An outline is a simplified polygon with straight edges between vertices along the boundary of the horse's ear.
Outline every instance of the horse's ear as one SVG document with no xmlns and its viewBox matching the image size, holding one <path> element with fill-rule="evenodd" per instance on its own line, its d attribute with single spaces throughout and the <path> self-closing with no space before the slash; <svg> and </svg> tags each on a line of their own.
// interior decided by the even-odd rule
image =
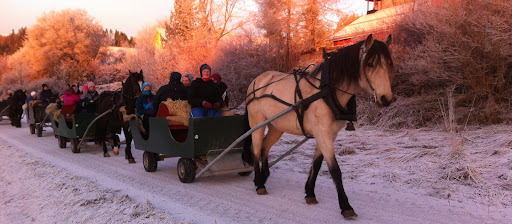
<svg viewBox="0 0 512 224">
<path fill-rule="evenodd" d="M 142 68 L 140 71 L 141 75 L 143 72 Z"/>
<path fill-rule="evenodd" d="M 392 38 L 391 34 L 389 35 L 388 36 L 384 41 L 385 44 L 389 47 L 392 42 Z"/>
<path fill-rule="evenodd" d="M 324 52 L 322 54 L 324 59 L 328 58 L 326 57 L 328 56 L 326 51 L 325 48 L 322 48 L 322 52 Z"/>
<path fill-rule="evenodd" d="M 371 33 L 366 39 L 365 43 L 364 44 L 365 50 L 366 50 L 370 49 L 373 44 L 374 40 L 373 36 Z"/>
</svg>

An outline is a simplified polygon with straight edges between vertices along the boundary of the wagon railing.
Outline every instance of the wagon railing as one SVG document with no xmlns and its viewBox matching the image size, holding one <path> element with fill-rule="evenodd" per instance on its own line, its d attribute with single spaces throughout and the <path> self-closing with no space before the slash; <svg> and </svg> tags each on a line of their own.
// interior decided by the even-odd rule
<svg viewBox="0 0 512 224">
<path fill-rule="evenodd" d="M 87 135 L 88 132 L 90 128 L 94 125 L 97 120 L 109 113 L 113 111 L 115 107 L 115 104 L 112 108 L 104 112 L 100 115 L 93 119 L 86 129 L 83 136 L 85 137 L 83 139 L 82 137 L 79 143 L 76 148 L 77 150 L 81 147 L 80 146 L 84 140 Z"/>
<path fill-rule="evenodd" d="M 232 143 L 220 154 L 212 161 L 208 163 L 208 165 L 203 168 L 195 177 L 196 179 L 203 175 L 206 172 L 217 162 L 225 155 L 231 151 L 238 144 L 257 130 L 265 126 L 271 122 L 296 109 L 303 103 L 303 100 L 298 100 L 297 102 L 288 108 L 279 113 L 265 121 L 257 125 L 239 137 Z M 273 161 L 268 165 L 272 166 L 281 160 L 307 141 L 309 138 L 307 137 L 304 139 L 295 146 L 285 153 L 280 157 L 274 161 Z"/>
</svg>

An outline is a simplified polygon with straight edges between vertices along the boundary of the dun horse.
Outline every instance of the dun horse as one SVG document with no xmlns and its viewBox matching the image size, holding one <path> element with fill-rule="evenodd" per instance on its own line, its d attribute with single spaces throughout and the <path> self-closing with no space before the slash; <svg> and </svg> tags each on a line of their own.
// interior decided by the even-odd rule
<svg viewBox="0 0 512 224">
<path fill-rule="evenodd" d="M 269 175 L 268 157 L 270 149 L 280 138 L 284 132 L 299 135 L 307 135 L 315 138 L 317 142 L 311 169 L 305 186 L 305 199 L 307 204 L 317 204 L 314 190 L 316 179 L 323 160 L 325 159 L 331 176 L 336 186 L 341 214 L 347 219 L 352 219 L 357 216 L 349 202 L 342 183 L 342 175 L 335 156 L 334 141 L 339 131 L 347 122 L 343 116 L 336 112 L 340 107 L 346 111 L 355 110 L 355 94 L 360 88 L 372 94 L 375 102 L 381 106 L 388 106 L 392 101 L 392 96 L 390 80 L 393 69 L 392 57 L 388 48 L 391 42 L 391 35 L 383 42 L 374 39 L 370 34 L 366 40 L 324 55 L 324 62 L 307 74 L 300 77 L 275 71 L 268 71 L 255 78 L 248 88 L 247 107 L 250 127 L 254 127 L 284 110 L 300 99 L 304 99 L 305 104 L 296 109 L 296 113 L 290 112 L 275 120 L 267 125 L 268 131 L 265 137 L 265 128 L 260 128 L 252 134 L 255 176 L 254 181 L 259 195 L 267 194 L 265 183 Z"/>
</svg>

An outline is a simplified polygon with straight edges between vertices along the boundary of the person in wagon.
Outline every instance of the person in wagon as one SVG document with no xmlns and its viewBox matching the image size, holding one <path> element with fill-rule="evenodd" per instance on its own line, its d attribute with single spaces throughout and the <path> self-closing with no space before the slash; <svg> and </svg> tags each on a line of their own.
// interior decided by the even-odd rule
<svg viewBox="0 0 512 224">
<path fill-rule="evenodd" d="M 194 76 L 190 73 L 186 73 L 182 76 L 181 81 L 183 85 L 184 85 L 187 90 L 188 90 L 190 86 L 192 81 L 194 80 Z"/>
<path fill-rule="evenodd" d="M 82 112 L 87 113 L 95 113 L 96 111 L 97 102 L 99 98 L 99 95 L 95 88 L 95 83 L 91 81 L 87 83 L 87 88 L 83 88 L 85 92 L 81 95 L 80 99 L 80 103 L 82 107 Z"/>
<path fill-rule="evenodd" d="M 222 98 L 220 93 L 217 88 L 215 83 L 211 79 L 211 68 L 208 64 L 204 64 L 200 66 L 200 71 L 201 77 L 194 80 L 191 84 L 189 93 L 189 97 L 188 101 L 192 108 L 191 111 L 191 117 L 216 117 L 221 116 L 220 110 L 222 103 Z"/>
<path fill-rule="evenodd" d="M 70 88 L 64 92 L 63 101 L 63 105 L 77 105 L 80 101 L 80 97 L 78 85 L 79 84 L 73 83 Z"/>
<path fill-rule="evenodd" d="M 182 75 L 178 72 L 172 72 L 170 75 L 169 83 L 165 85 L 160 87 L 156 93 L 155 98 L 154 96 L 153 106 L 155 109 L 155 111 L 158 111 L 160 103 L 165 101 L 170 98 L 170 99 L 175 100 L 186 100 L 188 99 L 188 95 L 187 90 L 181 82 Z"/>
<path fill-rule="evenodd" d="M 156 112 L 153 105 L 154 97 L 153 93 L 151 92 L 152 90 L 152 84 L 148 82 L 144 82 L 141 87 L 142 92 L 140 96 L 136 99 L 136 110 L 137 116 L 141 118 L 143 122 L 143 126 L 147 134 L 149 131 L 149 117 L 151 117 L 155 116 Z"/>
<path fill-rule="evenodd" d="M 212 74 L 212 79 L 213 81 L 216 85 L 222 97 L 223 102 L 222 107 L 228 107 L 229 103 L 229 98 L 227 92 L 227 86 L 223 81 L 222 83 L 220 75 L 216 74 Z"/>
<path fill-rule="evenodd" d="M 34 91 L 32 91 L 26 101 L 27 109 L 30 105 L 30 102 L 36 100 L 37 100 L 37 93 Z"/>
<path fill-rule="evenodd" d="M 40 99 L 45 107 L 49 104 L 52 97 L 53 97 L 53 93 L 52 92 L 49 88 L 47 84 L 42 84 L 42 86 L 43 90 L 41 91 L 39 95 Z"/>
</svg>

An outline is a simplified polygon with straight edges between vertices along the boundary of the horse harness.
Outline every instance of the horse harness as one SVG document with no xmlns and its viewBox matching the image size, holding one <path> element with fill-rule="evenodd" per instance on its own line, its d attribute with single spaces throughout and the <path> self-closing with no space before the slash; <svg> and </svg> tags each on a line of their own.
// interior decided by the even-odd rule
<svg viewBox="0 0 512 224">
<path fill-rule="evenodd" d="M 336 120 L 345 120 L 350 122 L 347 125 L 346 130 L 352 131 L 355 130 L 352 122 L 357 121 L 356 106 L 356 98 L 355 94 L 342 90 L 331 84 L 332 78 L 329 71 L 329 55 L 324 51 L 323 56 L 325 60 L 316 69 L 312 77 L 317 80 L 316 76 L 321 70 L 322 72 L 320 82 L 320 86 L 315 86 L 307 77 L 308 73 L 306 71 L 309 67 L 309 66 L 304 69 L 298 69 L 280 79 L 279 79 L 257 89 L 255 89 L 255 81 L 253 85 L 253 91 L 246 96 L 246 98 L 253 94 L 253 98 L 247 101 L 246 105 L 249 105 L 253 100 L 264 98 L 270 98 L 290 107 L 294 105 L 279 98 L 272 94 L 264 94 L 259 97 L 256 97 L 255 92 L 259 90 L 280 81 L 292 74 L 296 83 L 294 99 L 296 103 L 298 100 L 302 100 L 302 103 L 294 107 L 303 135 L 309 138 L 314 138 L 305 132 L 304 125 L 304 113 L 313 102 L 321 98 L 324 100 L 333 113 Z M 303 78 L 312 86 L 316 89 L 320 89 L 320 91 L 304 99 L 301 91 L 298 85 Z M 336 96 L 336 91 L 340 91 L 347 94 L 352 95 L 345 108 L 340 104 Z M 376 101 L 375 89 L 371 84 L 366 74 L 366 80 L 371 90 L 373 91 L 374 99 Z M 367 53 L 363 48 L 361 47 L 360 60 L 363 64 L 363 60 Z"/>
</svg>

